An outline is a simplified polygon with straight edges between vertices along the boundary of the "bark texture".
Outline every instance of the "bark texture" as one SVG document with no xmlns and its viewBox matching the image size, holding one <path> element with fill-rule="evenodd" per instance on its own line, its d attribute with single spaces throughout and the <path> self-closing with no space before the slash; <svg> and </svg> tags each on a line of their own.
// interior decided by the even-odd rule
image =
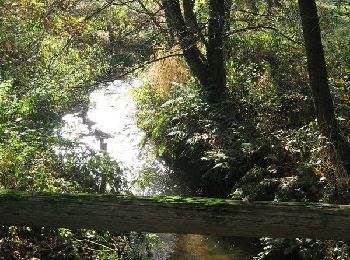
<svg viewBox="0 0 350 260">
<path fill-rule="evenodd" d="M 207 52 L 208 60 L 208 66 L 210 73 L 208 81 L 211 86 L 210 89 L 215 89 L 218 95 L 225 93 L 226 89 L 226 72 L 225 68 L 224 47 L 225 22 L 226 14 L 226 5 L 224 0 L 209 0 L 209 13 L 208 36 L 208 48 Z"/>
<path fill-rule="evenodd" d="M 195 14 L 194 11 L 195 0 L 183 0 L 182 2 L 184 17 L 186 25 L 188 26 L 190 30 L 194 33 L 197 38 L 197 40 L 201 42 L 206 48 L 208 47 L 208 43 L 200 28 Z"/>
<path fill-rule="evenodd" d="M 76 195 L 52 194 L 39 194 L 11 191 L 1 191 L 0 196 L 0 225 L 18 225 L 42 227 L 63 227 L 72 229 L 83 228 L 88 228 L 100 230 L 121 231 L 137 231 L 144 232 L 206 234 L 224 236 L 259 237 L 263 236 L 292 238 L 300 237 L 341 240 L 350 240 L 350 205 L 337 205 L 302 203 L 247 202 L 219 199 L 172 197 L 152 197 L 148 198 L 85 194 Z"/>
<path fill-rule="evenodd" d="M 173 34 L 177 37 L 185 59 L 191 71 L 195 77 L 197 77 L 200 82 L 203 86 L 207 86 L 207 77 L 208 71 L 207 62 L 203 55 L 200 51 L 197 46 L 197 41 L 196 37 L 189 29 L 186 25 L 181 10 L 180 4 L 178 0 L 164 0 L 163 5 L 168 25 Z"/>
<path fill-rule="evenodd" d="M 182 12 L 179 0 L 163 0 L 163 5 L 168 26 L 174 35 L 176 35 L 180 46 L 184 54 L 184 58 L 189 66 L 192 73 L 199 81 L 202 86 L 206 89 L 208 96 L 210 102 L 220 101 L 225 96 L 226 88 L 226 77 L 224 47 L 225 35 L 229 22 L 229 11 L 231 7 L 231 0 L 209 0 L 209 15 L 207 39 L 203 36 L 205 35 L 199 27 L 197 19 L 194 10 L 194 0 L 182 0 Z M 198 46 L 200 42 L 205 46 L 206 51 L 201 50 Z"/>
</svg>

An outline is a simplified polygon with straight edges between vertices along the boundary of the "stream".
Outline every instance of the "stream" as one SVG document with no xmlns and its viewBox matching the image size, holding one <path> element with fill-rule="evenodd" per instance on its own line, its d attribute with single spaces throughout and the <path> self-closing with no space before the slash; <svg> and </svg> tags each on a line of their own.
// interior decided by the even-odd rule
<svg viewBox="0 0 350 260">
<path fill-rule="evenodd" d="M 71 114 L 67 114 L 63 117 L 64 125 L 60 131 L 62 136 L 73 141 L 77 141 L 83 145 L 97 151 L 102 148 L 107 151 L 110 156 L 118 162 L 121 168 L 129 190 L 135 195 L 145 196 L 156 195 L 171 195 L 186 194 L 188 189 L 185 184 L 176 180 L 176 175 L 163 160 L 154 156 L 152 145 L 146 144 L 141 147 L 144 132 L 136 126 L 136 105 L 130 96 L 130 89 L 141 84 L 139 80 L 132 80 L 118 80 L 100 85 L 90 95 L 90 104 L 88 109 Z M 201 235 L 158 234 L 160 241 L 160 247 L 153 252 L 153 259 L 158 260 L 168 259 L 173 260 L 179 259 L 204 260 L 252 259 L 252 256 L 256 254 L 256 246 L 248 239 L 235 239 L 212 237 Z"/>
</svg>

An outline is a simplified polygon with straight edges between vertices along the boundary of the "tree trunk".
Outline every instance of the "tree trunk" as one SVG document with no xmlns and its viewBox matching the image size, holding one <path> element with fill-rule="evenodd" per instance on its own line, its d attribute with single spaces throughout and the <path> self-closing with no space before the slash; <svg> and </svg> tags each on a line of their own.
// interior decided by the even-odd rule
<svg viewBox="0 0 350 260">
<path fill-rule="evenodd" d="M 178 0 L 164 0 L 163 5 L 168 25 L 173 34 L 177 37 L 185 59 L 190 69 L 193 74 L 200 82 L 204 87 L 207 86 L 207 80 L 208 71 L 207 62 L 197 46 L 197 40 L 194 34 L 188 29 L 186 25 L 183 17 L 181 11 L 180 5 Z"/>
<path fill-rule="evenodd" d="M 321 34 L 316 3 L 314 0 L 298 0 L 303 30 L 307 59 L 307 64 L 311 89 L 318 122 L 321 133 L 330 140 L 333 144 L 338 157 L 342 161 L 346 164 L 346 168 L 349 169 L 350 155 L 348 145 L 342 136 L 335 116 L 333 102 L 328 82 L 326 65 L 321 38 Z"/>
<path fill-rule="evenodd" d="M 208 47 L 208 43 L 198 24 L 198 22 L 194 12 L 194 8 L 195 0 L 184 0 L 182 1 L 184 17 L 186 24 L 190 29 L 192 33 L 194 33 L 198 41 L 202 43 L 206 48 Z"/>
<path fill-rule="evenodd" d="M 225 94 L 226 90 L 226 71 L 225 67 L 224 46 L 225 28 L 226 20 L 225 22 L 226 14 L 226 0 L 209 0 L 209 13 L 208 36 L 208 48 L 207 52 L 208 62 L 208 66 L 210 73 L 209 78 L 209 82 L 212 86 L 209 88 L 215 93 L 211 93 L 215 96 L 220 96 Z"/>
<path fill-rule="evenodd" d="M 194 3 L 192 0 L 183 0 L 184 16 L 182 14 L 179 0 L 163 0 L 163 5 L 168 25 L 177 37 L 181 48 L 184 54 L 185 59 L 193 75 L 197 78 L 208 94 L 208 101 L 214 103 L 221 100 L 225 96 L 226 88 L 226 71 L 225 66 L 224 43 L 225 34 L 229 20 L 229 11 L 231 7 L 231 0 L 209 0 L 208 40 L 205 39 L 201 31 L 195 33 L 199 29 L 197 21 L 193 11 Z M 203 42 L 207 47 L 206 57 L 197 46 L 199 40 Z"/>
<path fill-rule="evenodd" d="M 299 237 L 321 239 L 350 240 L 350 205 L 336 205 L 309 203 L 248 202 L 210 198 L 188 198 L 176 196 L 170 197 L 141 197 L 85 194 L 37 194 L 14 191 L 0 191 L 0 225 L 19 225 L 41 227 L 63 227 L 73 229 L 87 228 L 120 232 L 125 231 L 135 231 L 144 232 L 203 234 L 225 236 L 258 237 L 262 236 L 292 238 Z"/>
</svg>

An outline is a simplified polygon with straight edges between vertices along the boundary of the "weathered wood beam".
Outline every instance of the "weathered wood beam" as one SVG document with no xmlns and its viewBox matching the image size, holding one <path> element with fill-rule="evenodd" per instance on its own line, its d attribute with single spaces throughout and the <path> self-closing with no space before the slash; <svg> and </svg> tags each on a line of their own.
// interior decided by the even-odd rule
<svg viewBox="0 0 350 260">
<path fill-rule="evenodd" d="M 220 199 L 198 198 L 188 198 L 175 196 L 161 197 L 139 197 L 87 194 L 53 194 L 29 193 L 14 191 L 0 191 L 0 225 L 16 225 L 54 227 L 63 227 L 72 229 L 83 228 L 116 231 L 143 231 L 159 233 L 187 233 L 226 236 L 259 237 L 263 236 L 291 238 L 299 237 L 323 239 L 344 240 L 350 240 L 350 205 L 336 205 L 309 203 L 248 202 Z"/>
</svg>

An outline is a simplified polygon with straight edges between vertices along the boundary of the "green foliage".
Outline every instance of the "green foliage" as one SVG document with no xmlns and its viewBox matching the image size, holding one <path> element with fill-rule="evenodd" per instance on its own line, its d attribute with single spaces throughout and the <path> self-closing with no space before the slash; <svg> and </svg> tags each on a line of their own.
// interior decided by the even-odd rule
<svg viewBox="0 0 350 260">
<path fill-rule="evenodd" d="M 238 199 L 289 201 L 294 200 L 308 201 L 331 200 L 337 188 L 330 186 L 329 176 L 336 176 L 341 170 L 332 163 L 332 148 L 317 130 L 311 98 L 308 88 L 304 50 L 296 1 L 279 1 L 270 6 L 267 1 L 236 1 L 231 14 L 232 23 L 225 47 L 227 59 L 228 100 L 216 105 L 209 105 L 205 100 L 203 91 L 194 80 L 183 85 L 174 85 L 167 91 L 158 86 L 147 84 L 133 92 L 138 104 L 138 125 L 146 131 L 145 141 L 152 141 L 156 146 L 156 153 L 166 158 L 173 167 L 184 171 L 196 190 L 208 195 L 225 196 L 230 193 Z M 89 89 L 84 86 L 103 74 L 123 70 L 128 66 L 148 60 L 154 48 L 158 48 L 166 38 L 161 29 L 163 21 L 158 12 L 157 1 L 143 1 L 143 8 L 138 1 L 124 5 L 115 4 L 106 9 L 101 1 L 50 1 L 0 1 L 0 142 L 0 188 L 36 191 L 69 192 L 101 192 L 102 177 L 106 179 L 111 192 L 121 192 L 124 188 L 119 165 L 104 153 L 95 153 L 83 148 L 79 151 L 73 149 L 76 145 L 57 138 L 56 132 L 63 114 L 87 102 Z M 136 234 L 113 234 L 88 230 L 41 229 L 1 227 L 0 255 L 6 258 L 26 258 L 37 257 L 63 259 L 150 259 L 150 247 L 156 242 L 152 237 Z M 337 116 L 346 137 L 350 137 L 350 102 L 349 89 L 350 83 L 349 10 L 347 4 L 333 4 L 328 1 L 319 1 L 321 24 L 331 86 L 335 99 Z M 306 259 L 317 259 L 326 254 L 331 258 L 346 259 L 348 248 L 346 244 L 327 245 L 311 240 L 262 239 L 265 250 L 257 259 L 263 259 L 275 250 L 280 251 L 282 256 L 296 256 Z M 199 0 L 195 2 L 195 12 L 200 23 L 208 18 L 207 1 Z"/>
<path fill-rule="evenodd" d="M 191 144 L 193 150 L 208 138 L 209 133 L 205 133 L 204 124 L 210 124 L 210 121 L 206 120 L 204 115 L 209 106 L 200 99 L 199 89 L 196 85 L 192 84 L 188 87 L 180 86 L 174 86 L 169 93 L 158 93 L 149 85 L 145 85 L 141 88 L 134 91 L 134 95 L 138 101 L 139 107 L 138 121 L 139 125 L 149 133 L 153 141 L 159 145 L 157 152 L 160 156 L 167 151 L 172 151 L 176 153 L 168 155 L 174 158 L 180 154 L 176 154 L 177 149 L 174 147 L 179 147 L 183 144 L 187 143 Z M 166 97 L 168 100 L 163 102 Z"/>
<path fill-rule="evenodd" d="M 335 259 L 344 260 L 349 258 L 349 246 L 345 243 L 340 241 L 338 242 L 332 242 L 330 241 L 325 243 L 318 240 L 308 239 L 286 239 L 280 238 L 276 239 L 270 238 L 260 238 L 261 242 L 265 250 L 253 259 L 256 260 L 261 260 L 274 258 L 283 259 L 285 258 L 290 259 L 305 259 L 309 260 L 328 259 Z"/>
<path fill-rule="evenodd" d="M 254 258 L 254 260 L 258 260 L 269 259 L 269 257 L 281 257 L 279 258 L 288 257 L 293 258 L 314 260 L 319 259 L 325 259 L 325 250 L 324 246 L 320 241 L 309 239 L 297 239 L 293 240 L 287 239 L 282 239 L 262 238 L 261 241 L 264 247 L 264 251 Z"/>
<path fill-rule="evenodd" d="M 122 172 L 117 162 L 112 159 L 107 153 L 98 153 L 82 148 L 78 150 L 76 149 L 72 152 L 68 147 L 56 147 L 63 153 L 58 156 L 58 158 L 53 159 L 54 163 L 51 167 L 51 169 L 64 183 L 58 191 L 71 192 L 94 192 L 101 191 L 101 186 L 102 178 L 105 178 L 109 191 L 109 192 L 118 193 L 125 192 L 125 188 L 124 181 L 122 177 Z M 71 144 L 76 146 L 79 144 Z M 61 149 L 68 149 L 65 151 Z"/>
<path fill-rule="evenodd" d="M 117 193 L 125 192 L 121 171 L 117 163 L 105 153 L 96 153 L 83 148 L 76 150 L 77 145 L 61 139 L 57 134 L 63 114 L 73 110 L 78 106 L 84 106 L 88 103 L 89 86 L 95 79 L 108 71 L 114 54 L 103 37 L 107 24 L 114 23 L 120 25 L 119 30 L 134 25 L 127 15 L 114 17 L 115 13 L 122 12 L 128 8 L 112 8 L 103 19 L 92 19 L 88 16 L 104 4 L 93 1 L 89 3 L 79 4 L 74 1 L 39 1 L 25 0 L 1 2 L 0 19 L 0 100 L 0 189 L 12 189 L 34 191 L 65 192 L 104 192 L 101 182 L 105 179 L 108 191 Z M 31 258 L 35 257 L 47 259 L 148 259 L 150 252 L 149 246 L 153 240 L 138 234 L 111 234 L 107 232 L 99 233 L 91 230 L 73 231 L 62 229 L 36 229 L 16 227 L 1 227 L 0 256 L 8 259 Z"/>
<path fill-rule="evenodd" d="M 190 179 L 197 185 L 208 192 L 213 192 L 218 187 L 232 185 L 232 179 L 238 179 L 240 172 L 231 171 L 234 167 L 241 164 L 256 146 L 247 135 L 245 127 L 237 125 L 232 117 L 232 103 L 228 101 L 215 108 L 211 107 L 205 100 L 204 94 L 197 83 L 189 82 L 186 86 L 174 84 L 168 92 L 159 91 L 148 84 L 134 90 L 134 96 L 138 104 L 138 112 L 137 117 L 138 125 L 146 131 L 146 139 L 156 144 L 158 155 L 163 156 L 175 168 L 185 170 L 191 169 Z M 228 192 L 222 188 L 221 192 Z"/>
<path fill-rule="evenodd" d="M 99 232 L 92 230 L 75 230 L 73 231 L 65 229 L 29 228 L 31 227 L 11 227 L 8 229 L 0 226 L 0 235 L 4 238 L 1 240 L 0 255 L 8 259 L 15 259 L 22 258 L 27 259 L 35 257 L 42 259 L 109 259 L 115 260 L 120 259 L 138 259 L 142 260 L 151 259 L 151 248 L 147 246 L 151 243 L 156 243 L 156 238 L 132 232 L 128 234 L 119 234 L 108 232 Z"/>
<path fill-rule="evenodd" d="M 205 100 L 201 89 L 193 82 L 183 85 L 174 85 L 169 91 L 165 91 L 155 82 L 151 86 L 147 84 L 136 91 L 135 97 L 138 103 L 138 125 L 146 131 L 146 139 L 152 141 L 156 146 L 159 154 L 172 163 L 175 168 L 180 168 L 195 188 L 206 195 L 226 196 L 228 190 L 236 199 L 255 200 L 300 201 L 333 201 L 339 187 L 335 188 L 336 178 L 345 183 L 347 179 L 341 179 L 342 170 L 334 161 L 334 155 L 331 145 L 318 131 L 314 108 L 309 88 L 303 40 L 301 32 L 299 12 L 296 1 L 270 1 L 273 5 L 269 6 L 268 1 L 235 1 L 231 13 L 231 26 L 228 39 L 225 44 L 228 94 L 227 100 L 217 105 L 209 105 Z M 337 116 L 345 137 L 349 139 L 350 120 L 349 77 L 350 68 L 349 55 L 349 6 L 345 3 L 334 4 L 327 1 L 318 1 L 322 35 L 328 67 L 330 83 L 334 97 Z M 261 242 L 266 247 L 257 259 L 269 259 L 277 250 L 280 254 L 275 258 L 320 259 L 327 256 L 340 259 L 347 259 L 347 245 L 342 247 L 307 239 L 303 240 L 266 239 Z M 196 1 L 195 13 L 200 21 L 208 15 L 204 7 L 208 1 Z"/>
</svg>

